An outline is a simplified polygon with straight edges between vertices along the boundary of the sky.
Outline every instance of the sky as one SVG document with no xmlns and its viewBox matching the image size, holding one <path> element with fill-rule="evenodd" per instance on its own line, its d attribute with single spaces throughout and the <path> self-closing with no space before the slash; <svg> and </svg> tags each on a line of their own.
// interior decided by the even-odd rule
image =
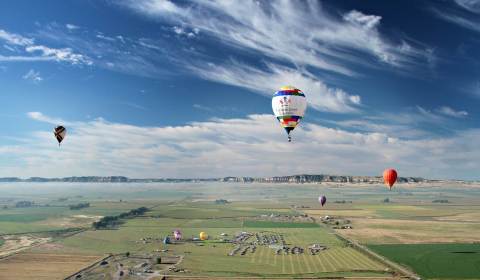
<svg viewBox="0 0 480 280">
<path fill-rule="evenodd" d="M 46 177 L 122 175 L 135 178 L 177 178 L 239 176 L 275 176 L 299 174 L 380 175 L 386 167 L 396 168 L 400 176 L 415 176 L 437 179 L 480 180 L 480 0 L 424 1 L 341 0 L 337 1 L 231 1 L 104 0 L 37 1 L 0 1 L 0 177 Z M 287 143 L 285 133 L 272 113 L 271 96 L 283 85 L 294 85 L 304 91 L 308 104 L 306 116 L 292 133 L 293 143 Z M 67 127 L 67 136 L 59 148 L 51 131 L 57 124 Z"/>
</svg>

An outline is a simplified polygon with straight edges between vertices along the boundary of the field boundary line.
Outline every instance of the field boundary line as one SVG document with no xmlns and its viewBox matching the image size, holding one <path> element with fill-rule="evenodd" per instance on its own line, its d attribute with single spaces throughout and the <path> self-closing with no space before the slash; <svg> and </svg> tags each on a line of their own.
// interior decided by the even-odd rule
<svg viewBox="0 0 480 280">
<path fill-rule="evenodd" d="M 396 263 L 381 255 L 380 255 L 366 247 L 357 242 L 346 237 L 335 231 L 333 231 L 336 236 L 342 240 L 352 244 L 353 248 L 363 253 L 371 258 L 375 259 L 379 261 L 395 271 L 400 274 L 409 278 L 416 279 L 420 279 L 422 278 L 409 269 Z"/>
<path fill-rule="evenodd" d="M 73 273 L 63 279 L 66 280 L 70 279 L 73 277 L 78 274 L 86 271 L 92 268 L 101 262 L 108 259 L 112 257 L 114 255 L 108 254 L 110 255 L 105 255 L 101 257 L 92 263 L 91 263 L 77 271 L 78 272 Z"/>
</svg>

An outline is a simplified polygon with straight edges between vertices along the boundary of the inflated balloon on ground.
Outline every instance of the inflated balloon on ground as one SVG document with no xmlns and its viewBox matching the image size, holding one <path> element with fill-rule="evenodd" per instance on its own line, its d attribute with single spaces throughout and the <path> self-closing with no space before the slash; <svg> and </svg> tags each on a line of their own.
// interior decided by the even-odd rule
<svg viewBox="0 0 480 280">
<path fill-rule="evenodd" d="M 208 238 L 208 234 L 205 232 L 200 232 L 199 236 L 200 240 L 207 240 Z"/>
</svg>

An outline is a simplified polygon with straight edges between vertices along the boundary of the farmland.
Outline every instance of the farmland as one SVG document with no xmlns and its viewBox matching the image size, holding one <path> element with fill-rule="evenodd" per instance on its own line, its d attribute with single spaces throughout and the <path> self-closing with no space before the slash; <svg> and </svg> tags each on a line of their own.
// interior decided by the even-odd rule
<svg viewBox="0 0 480 280">
<path fill-rule="evenodd" d="M 440 278 L 450 277 L 449 273 L 428 274 L 406 260 L 404 255 L 425 259 L 422 249 L 414 250 L 413 244 L 477 242 L 480 221 L 479 188 L 458 186 L 441 188 L 433 186 L 400 185 L 391 192 L 381 186 L 329 184 L 295 185 L 197 183 L 193 184 L 33 184 L 35 188 L 19 185 L 18 190 L 10 185 L 0 185 L 2 190 L 0 218 L 0 242 L 8 242 L 10 247 L 25 245 L 13 255 L 0 261 L 0 279 L 6 278 L 23 263 L 24 277 L 38 274 L 38 279 L 61 279 L 100 258 L 109 257 L 109 263 L 103 266 L 97 265 L 82 274 L 83 279 L 109 279 L 121 271 L 118 265 L 122 262 L 124 271 L 137 270 L 144 260 L 152 262 L 148 267 L 160 274 L 179 276 L 297 278 L 306 277 L 369 276 L 394 277 L 394 269 L 352 245 L 337 234 L 369 247 L 378 253 L 413 270 L 423 276 Z M 149 211 L 139 216 L 124 219 L 114 228 L 103 230 L 92 230 L 91 223 L 105 216 L 114 216 L 141 207 L 148 207 Z M 297 252 L 279 250 L 279 243 L 262 243 L 257 237 L 261 238 L 275 236 L 284 240 L 284 246 L 304 250 Z M 184 241 L 172 244 L 163 244 L 163 239 L 175 229 L 181 229 Z M 325 207 L 319 207 L 315 197 L 319 193 L 327 195 L 329 201 Z M 16 208 L 15 201 L 35 201 L 34 207 Z M 336 220 L 352 225 L 353 229 L 334 229 Z M 157 257 L 177 260 L 169 265 L 153 263 Z M 69 205 L 89 202 L 90 207 L 71 211 Z M 317 243 L 327 249 L 312 254 L 307 248 Z M 466 255 L 474 259 L 479 254 L 445 254 L 441 261 L 452 255 L 462 258 Z M 207 241 L 194 241 L 202 230 L 210 236 Z M 249 237 L 240 243 L 230 242 L 243 232 Z M 452 202 L 440 205 L 432 203 L 433 199 L 447 199 Z M 331 216 L 332 222 L 326 225 L 321 222 L 324 216 Z M 381 202 L 387 197 L 391 199 L 389 203 Z M 0 250 L 6 252 L 7 248 L 5 243 Z M 51 269 L 57 261 L 59 269 Z M 465 261 L 465 270 L 472 267 Z M 392 251 L 403 252 L 395 256 Z M 225 203 L 215 203 L 222 198 Z"/>
<path fill-rule="evenodd" d="M 31 253 L 22 253 L 4 260 L 0 264 L 0 275 L 2 280 L 18 280 L 37 279 L 42 280 L 61 279 L 67 275 L 76 271 L 87 265 L 98 258 L 98 256 L 59 254 Z"/>
<path fill-rule="evenodd" d="M 397 262 L 413 268 L 419 274 L 423 277 L 429 279 L 437 278 L 460 279 L 478 279 L 480 272 L 480 244 L 413 244 L 405 245 L 401 244 L 381 245 L 371 245 L 370 248 L 379 253 L 388 257 Z"/>
</svg>

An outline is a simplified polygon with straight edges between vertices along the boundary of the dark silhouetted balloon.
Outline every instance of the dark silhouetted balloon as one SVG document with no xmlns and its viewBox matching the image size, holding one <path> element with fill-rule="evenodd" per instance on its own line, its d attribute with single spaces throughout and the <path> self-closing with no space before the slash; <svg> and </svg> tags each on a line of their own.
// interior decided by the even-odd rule
<svg viewBox="0 0 480 280">
<path fill-rule="evenodd" d="M 318 198 L 320 199 L 318 199 L 322 207 L 325 205 L 326 201 L 327 201 L 326 196 L 323 195 Z"/>
</svg>

